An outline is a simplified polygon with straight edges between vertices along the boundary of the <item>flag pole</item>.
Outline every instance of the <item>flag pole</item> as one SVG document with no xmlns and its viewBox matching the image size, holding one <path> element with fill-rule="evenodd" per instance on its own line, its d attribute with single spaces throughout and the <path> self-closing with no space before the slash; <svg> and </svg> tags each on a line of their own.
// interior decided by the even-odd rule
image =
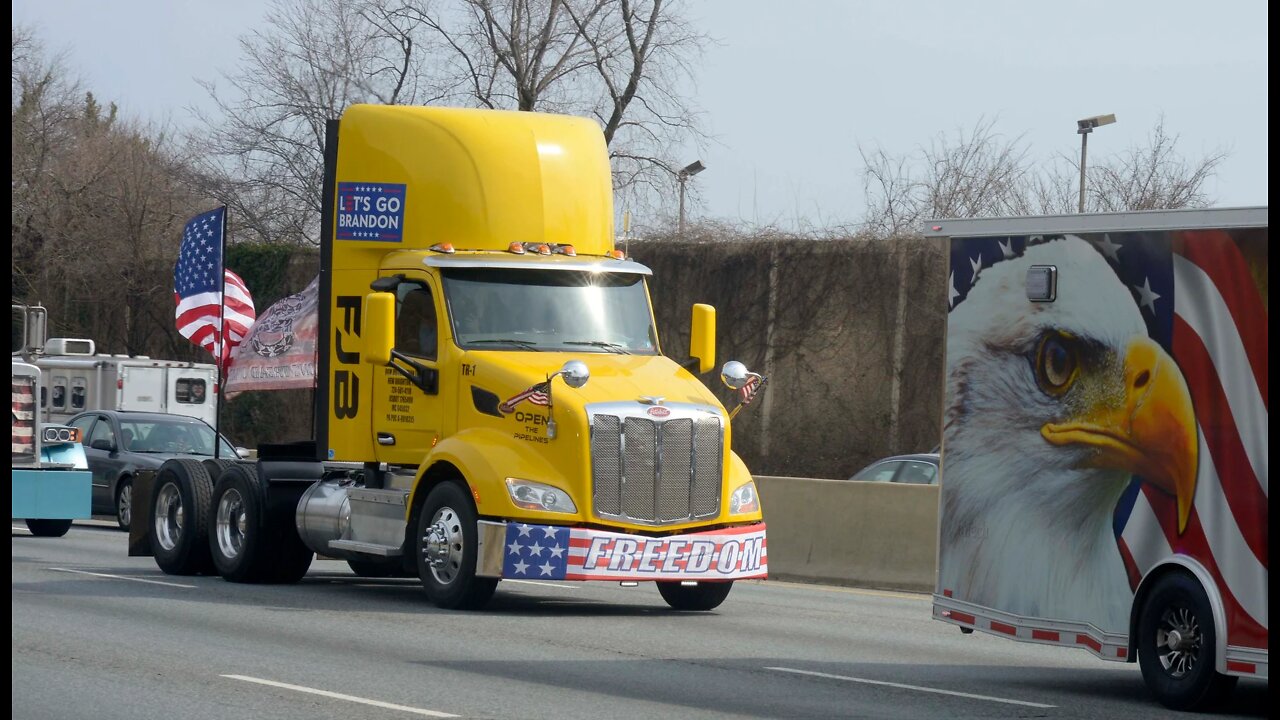
<svg viewBox="0 0 1280 720">
<path fill-rule="evenodd" d="M 226 338 L 225 315 L 226 299 L 226 239 L 229 220 L 229 214 L 226 204 L 223 208 L 223 221 L 220 234 L 220 276 L 217 280 L 221 285 L 218 329 L 215 361 L 216 375 L 215 426 L 214 458 L 219 460 L 221 444 L 220 421 L 225 387 L 224 378 L 224 350 Z"/>
</svg>

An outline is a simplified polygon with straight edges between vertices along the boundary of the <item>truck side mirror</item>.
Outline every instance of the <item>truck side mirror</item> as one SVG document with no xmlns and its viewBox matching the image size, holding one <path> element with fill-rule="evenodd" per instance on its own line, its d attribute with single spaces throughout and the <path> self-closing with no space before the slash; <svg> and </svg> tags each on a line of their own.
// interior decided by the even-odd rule
<svg viewBox="0 0 1280 720">
<path fill-rule="evenodd" d="M 392 349 L 394 345 L 395 295 L 388 292 L 374 292 L 366 295 L 364 305 L 364 326 L 362 330 L 363 352 L 363 360 L 376 366 L 390 365 Z"/>
<path fill-rule="evenodd" d="M 690 342 L 690 357 L 698 360 L 698 374 L 705 374 L 713 369 L 716 361 L 715 352 L 715 309 L 711 305 L 703 304 L 694 304 L 692 308 L 692 316 Z"/>
</svg>

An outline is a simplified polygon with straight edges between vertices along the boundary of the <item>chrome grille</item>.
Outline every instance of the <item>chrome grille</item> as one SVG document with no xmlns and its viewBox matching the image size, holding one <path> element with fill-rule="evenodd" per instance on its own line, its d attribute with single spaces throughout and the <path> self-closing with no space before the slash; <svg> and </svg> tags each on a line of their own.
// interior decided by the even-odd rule
<svg viewBox="0 0 1280 720">
<path fill-rule="evenodd" d="M 590 438 L 594 510 L 597 515 L 653 525 L 670 524 L 714 516 L 718 513 L 722 489 L 723 437 L 721 418 L 718 412 L 698 406 L 664 405 L 672 413 L 664 419 L 651 418 L 644 412 L 649 406 L 633 403 L 612 403 L 587 408 L 592 420 Z"/>
</svg>

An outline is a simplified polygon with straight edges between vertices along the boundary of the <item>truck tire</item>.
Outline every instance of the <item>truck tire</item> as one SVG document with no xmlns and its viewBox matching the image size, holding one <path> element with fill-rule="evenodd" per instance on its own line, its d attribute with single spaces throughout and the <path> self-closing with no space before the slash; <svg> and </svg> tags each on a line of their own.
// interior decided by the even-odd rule
<svg viewBox="0 0 1280 720">
<path fill-rule="evenodd" d="M 385 561 L 379 560 L 360 560 L 348 559 L 347 563 L 354 574 L 364 578 L 402 578 L 411 576 L 405 570 L 399 557 Z"/>
<path fill-rule="evenodd" d="M 719 606 L 727 597 L 733 585 L 732 581 L 720 582 L 700 582 L 693 586 L 685 586 L 677 581 L 657 581 L 660 594 L 670 607 L 676 610 L 693 611 L 709 611 Z"/>
<path fill-rule="evenodd" d="M 115 508 L 118 526 L 127 533 L 130 529 L 132 502 L 132 477 L 126 476 L 118 480 L 115 496 Z"/>
<path fill-rule="evenodd" d="M 221 476 L 228 468 L 236 466 L 239 464 L 237 460 L 224 458 L 206 458 L 201 461 L 209 475 L 211 482 L 216 486 Z"/>
<path fill-rule="evenodd" d="M 32 535 L 38 537 L 62 537 L 68 532 L 72 525 L 72 520 L 68 519 L 28 519 L 24 521 Z"/>
<path fill-rule="evenodd" d="M 415 547 L 419 576 L 427 596 L 436 606 L 447 609 L 478 609 L 484 606 L 494 593 L 498 580 L 494 578 L 480 578 L 475 575 L 478 545 L 476 512 L 470 494 L 455 480 L 436 485 L 428 494 L 418 518 Z"/>
<path fill-rule="evenodd" d="M 164 573 L 175 575 L 211 574 L 214 568 L 207 541 L 212 487 L 207 471 L 199 461 L 191 459 L 173 459 L 165 462 L 157 471 L 152 495 L 150 524 L 148 530 L 150 542 L 157 564 Z"/>
<path fill-rule="evenodd" d="M 1186 573 L 1175 572 L 1159 579 L 1144 602 L 1138 622 L 1138 658 L 1145 683 L 1161 703 L 1173 710 L 1197 710 L 1206 709 L 1224 700 L 1236 684 L 1237 678 L 1220 674 L 1215 670 L 1216 630 L 1208 598 L 1197 580 Z"/>
<path fill-rule="evenodd" d="M 253 467 L 235 464 L 224 467 L 212 497 L 208 541 L 210 554 L 217 570 L 227 581 L 243 583 L 294 583 L 305 575 L 315 555 L 303 545 L 292 523 L 292 517 L 272 516 L 267 511 L 267 488 Z"/>
</svg>

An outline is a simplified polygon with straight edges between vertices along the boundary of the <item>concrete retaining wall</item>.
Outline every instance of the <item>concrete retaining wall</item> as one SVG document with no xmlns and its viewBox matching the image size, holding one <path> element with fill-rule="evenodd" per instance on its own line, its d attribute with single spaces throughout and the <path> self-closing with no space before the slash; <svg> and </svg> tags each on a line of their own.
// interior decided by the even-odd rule
<svg viewBox="0 0 1280 720">
<path fill-rule="evenodd" d="M 932 593 L 935 584 L 939 493 L 938 486 L 904 485 L 800 478 L 756 476 L 768 530 L 769 578 Z"/>
</svg>

